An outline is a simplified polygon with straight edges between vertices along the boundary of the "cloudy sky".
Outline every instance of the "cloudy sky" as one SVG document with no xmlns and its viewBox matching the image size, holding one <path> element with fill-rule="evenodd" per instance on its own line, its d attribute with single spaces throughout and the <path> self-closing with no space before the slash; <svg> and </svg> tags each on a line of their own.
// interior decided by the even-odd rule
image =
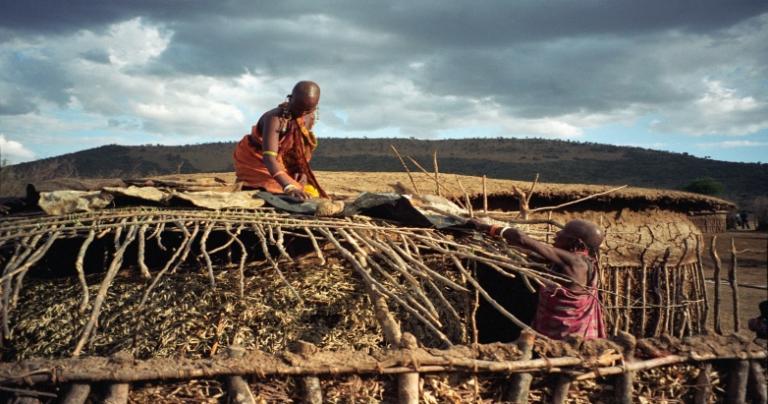
<svg viewBox="0 0 768 404">
<path fill-rule="evenodd" d="M 412 137 L 430 139 L 465 137 L 540 137 L 647 147 L 734 161 L 768 161 L 768 1 L 585 0 L 477 1 L 248 1 L 136 0 L 126 1 L 0 0 L 0 148 L 3 158 L 15 163 L 107 144 L 180 144 L 238 140 L 264 111 L 280 103 L 296 81 L 311 78 L 322 86 L 320 118 L 316 131 L 320 137 Z"/>
</svg>

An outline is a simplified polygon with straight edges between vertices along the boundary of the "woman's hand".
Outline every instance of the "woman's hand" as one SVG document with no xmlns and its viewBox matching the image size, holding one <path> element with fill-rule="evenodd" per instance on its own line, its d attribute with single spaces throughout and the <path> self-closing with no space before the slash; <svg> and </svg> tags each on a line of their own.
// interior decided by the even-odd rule
<svg viewBox="0 0 768 404">
<path fill-rule="evenodd" d="M 303 186 L 297 186 L 293 184 L 288 184 L 284 189 L 284 194 L 298 200 L 304 201 L 311 197 L 303 190 Z"/>
<path fill-rule="evenodd" d="M 306 174 L 302 173 L 301 174 L 297 173 L 296 175 L 295 173 L 294 180 L 296 181 L 303 186 L 307 184 L 308 182 Z"/>
</svg>

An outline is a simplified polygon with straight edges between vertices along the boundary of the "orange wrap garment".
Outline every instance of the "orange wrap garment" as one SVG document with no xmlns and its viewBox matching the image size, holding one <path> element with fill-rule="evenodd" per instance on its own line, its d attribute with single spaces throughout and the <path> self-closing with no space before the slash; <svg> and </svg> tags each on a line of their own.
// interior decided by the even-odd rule
<svg viewBox="0 0 768 404">
<path fill-rule="evenodd" d="M 306 175 L 307 183 L 315 187 L 321 197 L 327 198 L 327 194 L 319 185 L 309 164 L 312 153 L 316 147 L 317 142 L 313 133 L 305 128 L 302 118 L 286 118 L 280 117 L 288 122 L 283 122 L 285 130 L 280 134 L 277 161 L 291 178 L 296 178 L 302 174 Z M 234 164 L 237 180 L 245 183 L 247 187 L 263 189 L 272 193 L 283 193 L 283 188 L 278 181 L 273 178 L 263 161 L 262 134 L 264 126 L 264 115 L 252 128 L 251 133 L 243 137 L 236 147 L 234 153 Z"/>
</svg>

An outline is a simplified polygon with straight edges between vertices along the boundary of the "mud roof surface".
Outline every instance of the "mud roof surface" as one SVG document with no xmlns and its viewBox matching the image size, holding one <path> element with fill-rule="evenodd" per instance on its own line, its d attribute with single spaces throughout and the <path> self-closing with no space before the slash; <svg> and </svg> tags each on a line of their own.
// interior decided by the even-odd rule
<svg viewBox="0 0 768 404">
<path fill-rule="evenodd" d="M 339 196 L 355 194 L 362 192 L 391 192 L 396 184 L 400 183 L 408 189 L 414 188 L 406 172 L 348 172 L 316 171 L 317 179 L 329 192 Z M 719 198 L 698 194 L 673 190 L 635 187 L 630 186 L 600 197 L 604 200 L 645 202 L 649 204 L 673 204 L 683 208 L 687 206 L 697 210 L 728 210 L 736 207 L 732 202 Z M 545 199 L 576 199 L 612 189 L 615 185 L 569 184 L 539 182 L 534 191 L 535 197 Z M 482 177 L 441 173 L 438 178 L 444 186 L 442 190 L 444 196 L 455 198 L 463 197 L 461 185 L 472 198 L 482 196 Z M 521 181 L 487 178 L 486 185 L 488 195 L 496 197 L 514 197 L 513 187 L 517 187 L 525 191 L 530 189 L 532 181 Z M 209 174 L 186 174 L 155 177 L 161 179 L 191 180 L 214 177 L 230 184 L 235 182 L 235 173 L 211 173 Z M 428 176 L 422 172 L 413 172 L 412 176 L 420 192 L 434 194 L 436 190 L 434 174 Z"/>
<path fill-rule="evenodd" d="M 602 201 L 651 205 L 683 211 L 712 211 L 729 210 L 735 208 L 735 204 L 724 199 L 698 194 L 674 190 L 634 187 L 630 186 L 599 197 Z M 407 173 L 403 172 L 347 172 L 319 171 L 315 173 L 319 181 L 327 191 L 337 197 L 351 196 L 363 192 L 391 192 L 398 183 L 408 191 L 415 191 Z M 539 182 L 534 189 L 534 200 L 553 201 L 557 202 L 571 200 L 610 190 L 616 185 L 567 184 Z M 196 190 L 215 188 L 221 190 L 231 189 L 235 182 L 235 174 L 231 172 L 223 173 L 180 174 L 151 177 L 151 179 L 182 186 L 187 184 Z M 452 198 L 463 198 L 462 185 L 471 198 L 482 197 L 482 177 L 440 173 L 439 178 L 443 195 Z M 90 179 L 59 179 L 35 184 L 40 191 L 49 191 L 63 189 L 97 189 L 105 186 L 119 186 L 121 180 Z M 486 182 L 488 196 L 497 198 L 514 197 L 514 186 L 527 192 L 531 187 L 531 181 L 506 180 L 488 178 Z M 420 193 L 436 194 L 434 174 L 428 175 L 422 172 L 413 172 L 412 176 Z"/>
</svg>

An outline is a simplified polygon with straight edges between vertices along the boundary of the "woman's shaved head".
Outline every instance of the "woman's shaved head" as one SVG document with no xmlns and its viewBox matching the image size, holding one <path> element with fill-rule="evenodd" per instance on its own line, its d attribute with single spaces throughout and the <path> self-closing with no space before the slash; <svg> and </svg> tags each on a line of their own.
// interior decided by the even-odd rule
<svg viewBox="0 0 768 404">
<path fill-rule="evenodd" d="M 594 250 L 598 250 L 603 241 L 604 236 L 596 224 L 586 220 L 576 219 L 568 222 L 562 232 L 564 236 L 574 238 L 580 240 L 588 247 Z"/>
<path fill-rule="evenodd" d="M 290 98 L 290 109 L 294 116 L 307 114 L 315 110 L 319 102 L 320 94 L 320 88 L 317 83 L 310 81 L 300 81 L 293 88 Z"/>
</svg>

